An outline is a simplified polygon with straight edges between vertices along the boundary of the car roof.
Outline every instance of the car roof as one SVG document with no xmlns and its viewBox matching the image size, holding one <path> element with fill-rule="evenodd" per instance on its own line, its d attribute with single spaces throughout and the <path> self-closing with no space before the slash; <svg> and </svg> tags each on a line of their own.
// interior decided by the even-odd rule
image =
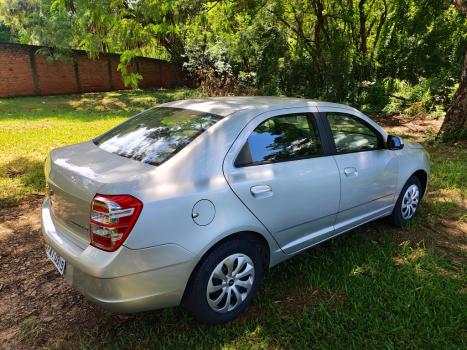
<svg viewBox="0 0 467 350">
<path fill-rule="evenodd" d="M 228 96 L 224 97 L 213 97 L 201 99 L 189 99 L 170 102 L 160 106 L 189 109 L 203 112 L 215 114 L 222 116 L 227 116 L 241 110 L 258 110 L 259 113 L 270 110 L 275 110 L 285 108 L 316 106 L 316 107 L 323 106 L 343 108 L 359 112 L 351 107 L 345 105 L 309 99 L 269 96 Z"/>
</svg>

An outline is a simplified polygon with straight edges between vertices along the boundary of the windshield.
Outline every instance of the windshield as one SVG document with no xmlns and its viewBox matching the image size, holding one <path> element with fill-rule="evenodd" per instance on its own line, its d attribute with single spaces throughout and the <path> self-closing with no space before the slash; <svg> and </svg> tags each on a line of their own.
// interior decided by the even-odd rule
<svg viewBox="0 0 467 350">
<path fill-rule="evenodd" d="M 92 141 L 97 145 L 106 151 L 156 166 L 163 163 L 186 146 L 198 136 L 222 118 L 217 115 L 185 109 L 175 108 L 161 107 L 147 110 L 128 120 L 95 139 Z"/>
</svg>

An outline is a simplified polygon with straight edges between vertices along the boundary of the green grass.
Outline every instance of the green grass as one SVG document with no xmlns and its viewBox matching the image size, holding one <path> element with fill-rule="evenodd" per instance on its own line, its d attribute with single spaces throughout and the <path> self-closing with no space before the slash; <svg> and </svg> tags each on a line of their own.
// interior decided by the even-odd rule
<svg viewBox="0 0 467 350">
<path fill-rule="evenodd" d="M 394 229 L 382 221 L 371 223 L 308 251 L 268 271 L 258 296 L 246 314 L 228 325 L 212 327 L 201 325 L 192 320 L 181 307 L 134 315 L 124 322 L 116 322 L 112 317 L 102 320 L 102 326 L 92 332 L 81 334 L 81 344 L 73 344 L 86 348 L 155 348 L 178 349 L 186 348 L 261 349 L 291 348 L 336 349 L 466 349 L 467 301 L 467 281 L 465 251 L 465 207 L 467 171 L 467 150 L 461 146 L 426 145 L 431 155 L 432 173 L 428 194 L 414 221 L 402 230 Z M 144 92 L 118 92 L 69 96 L 0 99 L 0 208 L 17 204 L 43 192 L 42 162 L 50 148 L 90 139 L 120 122 L 133 113 L 159 102 L 193 96 L 193 91 L 183 90 Z M 25 334 L 37 328 L 24 325 Z M 46 326 L 41 326 L 41 332 L 47 332 Z"/>
<path fill-rule="evenodd" d="M 41 325 L 39 320 L 34 316 L 33 316 L 24 320 L 20 326 L 20 336 L 23 340 L 28 338 L 31 339 L 36 339 L 40 337 L 44 330 Z"/>
<path fill-rule="evenodd" d="M 461 333 L 466 321 L 465 309 L 466 297 L 461 291 L 464 280 L 458 275 L 459 271 L 429 249 L 422 246 L 393 245 L 389 234 L 375 226 L 370 227 L 379 233 L 379 241 L 376 245 L 360 230 L 305 253 L 271 270 L 255 303 L 244 317 L 228 325 L 212 327 L 197 324 L 186 316 L 181 309 L 168 310 L 140 315 L 93 344 L 112 349 L 123 348 L 143 349 L 148 347 L 173 349 L 190 348 L 212 348 L 271 349 L 280 348 L 303 349 L 307 348 L 324 349 L 460 349 L 466 345 Z"/>
</svg>

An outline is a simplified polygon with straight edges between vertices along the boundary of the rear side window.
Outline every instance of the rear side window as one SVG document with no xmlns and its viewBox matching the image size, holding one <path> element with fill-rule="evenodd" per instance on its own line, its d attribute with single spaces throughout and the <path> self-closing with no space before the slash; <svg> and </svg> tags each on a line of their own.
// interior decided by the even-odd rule
<svg viewBox="0 0 467 350">
<path fill-rule="evenodd" d="M 347 153 L 373 150 L 382 148 L 382 142 L 380 134 L 365 123 L 354 116 L 343 113 L 327 112 L 327 116 L 333 136 L 337 153 Z"/>
<path fill-rule="evenodd" d="M 235 166 L 239 167 L 294 160 L 317 156 L 321 154 L 321 144 L 314 123 L 313 114 L 290 114 L 292 115 L 279 116 L 268 119 L 262 123 L 252 132 L 235 161 Z"/>
<path fill-rule="evenodd" d="M 185 109 L 161 107 L 163 108 L 154 108 L 143 112 L 128 120 L 95 139 L 94 143 L 106 151 L 125 157 L 153 165 L 159 165 L 163 163 L 186 146 L 198 136 L 222 118 L 217 115 Z"/>
</svg>

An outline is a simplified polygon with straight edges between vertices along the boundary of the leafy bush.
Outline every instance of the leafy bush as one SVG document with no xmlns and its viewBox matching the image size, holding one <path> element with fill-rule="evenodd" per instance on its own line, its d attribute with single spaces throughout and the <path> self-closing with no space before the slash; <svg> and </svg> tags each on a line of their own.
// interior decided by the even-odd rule
<svg viewBox="0 0 467 350">
<path fill-rule="evenodd" d="M 234 72 L 228 56 L 226 48 L 221 43 L 208 47 L 201 45 L 194 40 L 187 46 L 186 61 L 183 66 L 184 70 L 193 77 L 198 87 L 202 92 L 212 96 L 237 95 L 249 95 L 256 94 L 256 90 L 253 87 L 255 73 L 239 72 L 238 76 Z"/>
</svg>

